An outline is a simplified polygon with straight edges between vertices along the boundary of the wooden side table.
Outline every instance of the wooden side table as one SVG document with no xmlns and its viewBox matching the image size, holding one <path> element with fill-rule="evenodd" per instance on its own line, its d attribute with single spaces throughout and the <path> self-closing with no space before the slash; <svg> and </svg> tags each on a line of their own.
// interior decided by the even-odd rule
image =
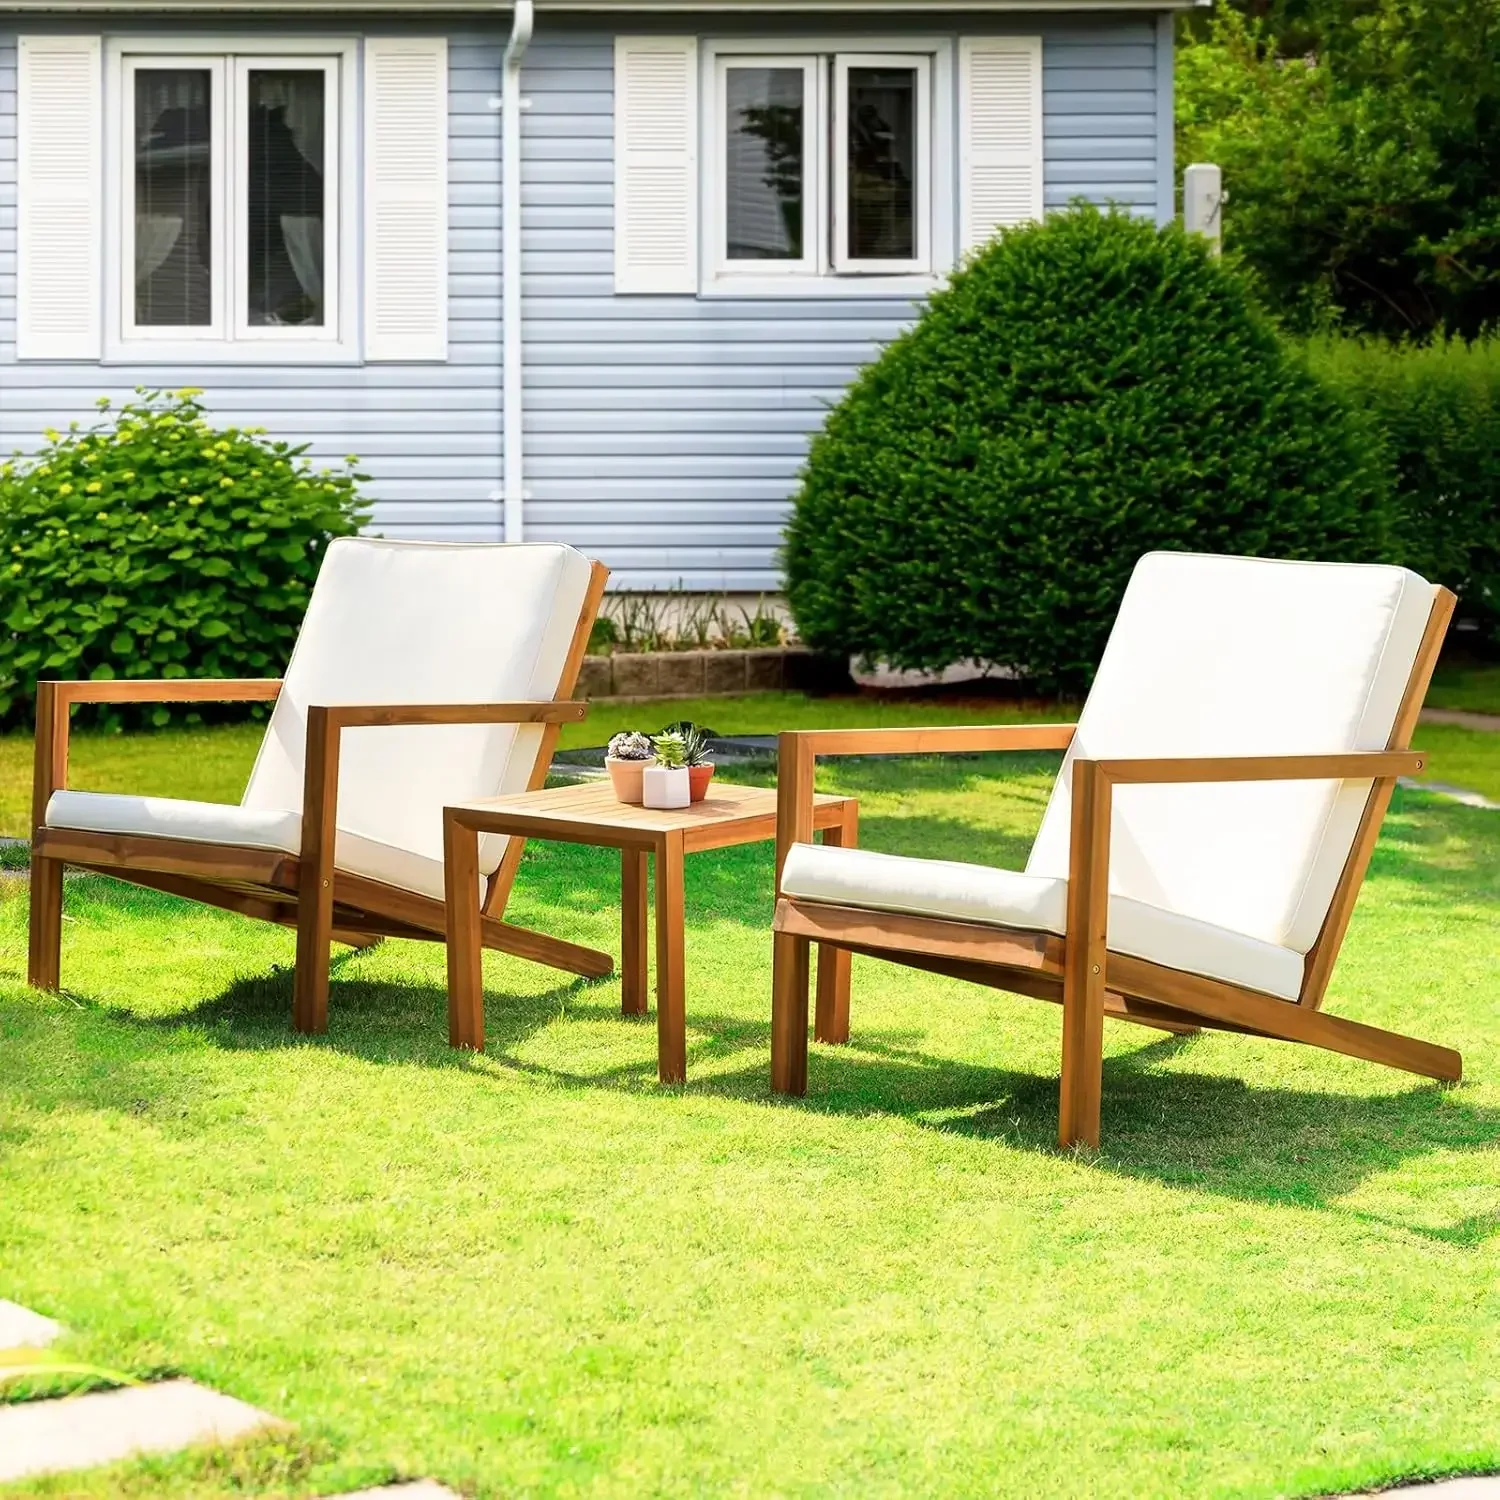
<svg viewBox="0 0 1500 1500">
<path fill-rule="evenodd" d="M 684 859 L 687 854 L 775 838 L 777 797 L 774 789 L 716 783 L 705 800 L 682 810 L 658 810 L 619 803 L 606 780 L 491 798 L 444 809 L 450 1044 L 482 1051 L 484 1043 L 479 901 L 478 836 L 483 833 L 619 848 L 622 858 L 622 1012 L 627 1015 L 647 1012 L 647 857 L 655 859 L 659 1078 L 666 1083 L 683 1082 L 686 1072 L 684 953 Z M 818 1010 L 830 1036 L 847 1036 L 849 969 L 848 953 L 820 948 L 818 964 Z M 857 839 L 858 802 L 853 798 L 821 794 L 815 799 L 814 826 L 828 843 L 853 846 Z"/>
</svg>

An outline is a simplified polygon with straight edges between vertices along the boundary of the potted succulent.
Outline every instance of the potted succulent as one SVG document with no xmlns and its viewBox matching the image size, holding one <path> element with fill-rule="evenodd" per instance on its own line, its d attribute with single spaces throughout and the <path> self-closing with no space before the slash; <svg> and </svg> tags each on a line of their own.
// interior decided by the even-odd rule
<svg viewBox="0 0 1500 1500">
<path fill-rule="evenodd" d="M 640 732 L 623 731 L 610 738 L 605 761 L 617 799 L 623 803 L 640 805 L 643 800 L 643 772 L 652 761 L 655 755 L 650 737 Z"/>
<path fill-rule="evenodd" d="M 673 730 L 656 735 L 651 742 L 655 751 L 655 763 L 645 766 L 642 775 L 643 801 L 646 808 L 673 809 L 687 807 L 690 801 L 690 781 L 685 759 L 684 735 Z"/>
<path fill-rule="evenodd" d="M 694 724 L 688 723 L 680 727 L 684 744 L 684 759 L 689 772 L 690 798 L 691 802 L 699 802 L 705 799 L 715 769 L 712 760 L 712 753 L 707 747 L 707 735 Z"/>
</svg>

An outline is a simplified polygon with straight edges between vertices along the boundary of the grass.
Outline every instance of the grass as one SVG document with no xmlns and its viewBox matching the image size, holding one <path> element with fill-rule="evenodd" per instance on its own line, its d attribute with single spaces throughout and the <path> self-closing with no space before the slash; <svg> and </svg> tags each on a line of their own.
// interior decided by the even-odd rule
<svg viewBox="0 0 1500 1500">
<path fill-rule="evenodd" d="M 1500 716 L 1500 662 L 1475 661 L 1442 662 L 1435 673 L 1427 701 L 1430 707 L 1482 713 Z"/>
<path fill-rule="evenodd" d="M 24 891 L 8 876 L 0 923 L 0 1291 L 68 1324 L 67 1356 L 143 1375 L 181 1371 L 293 1420 L 295 1435 L 0 1492 L 71 1497 L 328 1493 L 397 1476 L 433 1475 L 472 1495 L 1307 1495 L 1500 1465 L 1500 1384 L 1488 1375 L 1500 1330 L 1500 990 L 1494 980 L 1500 817 L 1400 792 L 1332 987 L 1331 1009 L 1462 1047 L 1471 1081 L 1448 1090 L 1351 1060 L 1241 1037 L 1175 1039 L 1110 1024 L 1101 1155 L 1055 1153 L 1056 1010 L 856 959 L 853 1045 L 813 1049 L 808 1099 L 776 1103 L 767 1092 L 770 850 L 765 845 L 695 857 L 688 883 L 689 1084 L 657 1086 L 653 1024 L 620 1017 L 618 982 L 588 984 L 487 954 L 490 1052 L 460 1057 L 445 1046 L 442 952 L 396 942 L 339 960 L 326 1038 L 290 1033 L 290 935 L 89 876 L 69 880 L 63 999 L 23 989 Z M 867 846 L 1012 865 L 1024 859 L 1056 761 L 1038 756 L 1003 761 L 838 763 L 826 784 L 859 794 Z M 599 851 L 532 845 L 511 914 L 584 943 L 614 948 L 618 865 Z"/>
<path fill-rule="evenodd" d="M 736 698 L 681 699 L 629 704 L 599 704 L 584 723 L 563 726 L 560 744 L 564 749 L 602 745 L 621 728 L 642 728 L 651 732 L 679 718 L 693 720 L 723 733 L 757 734 L 802 727 L 1025 721 L 1044 711 L 1066 720 L 1076 719 L 1076 704 L 1043 705 L 986 701 L 888 701 L 857 698 L 817 699 L 794 693 L 768 693 Z M 197 800 L 239 802 L 264 731 L 264 724 L 250 723 L 123 734 L 73 731 L 69 785 L 87 790 L 173 796 Z M 29 734 L 0 735 L 0 836 L 25 837 L 29 831 L 33 742 Z"/>
<path fill-rule="evenodd" d="M 562 749 L 601 745 L 622 728 L 654 730 L 678 718 L 694 720 L 724 734 L 756 734 L 803 727 L 889 726 L 929 723 L 1071 721 L 1077 717 L 1077 703 L 1035 703 L 956 699 L 810 698 L 802 694 L 778 693 L 738 697 L 596 705 L 584 723 L 562 727 Z M 238 802 L 264 731 L 260 723 L 115 735 L 78 731 L 73 734 L 70 785 L 88 790 L 174 796 L 200 800 Z M 1434 754 L 1428 774 L 1438 781 L 1476 791 L 1500 802 L 1500 737 L 1454 726 L 1426 725 L 1416 735 L 1416 746 Z M 0 736 L 0 836 L 22 837 L 27 834 L 31 792 L 32 742 L 29 735 Z"/>
</svg>

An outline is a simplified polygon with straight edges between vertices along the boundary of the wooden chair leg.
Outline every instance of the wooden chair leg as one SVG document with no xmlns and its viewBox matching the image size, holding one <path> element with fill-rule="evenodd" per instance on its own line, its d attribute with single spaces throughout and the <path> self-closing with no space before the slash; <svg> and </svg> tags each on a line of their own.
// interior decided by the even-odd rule
<svg viewBox="0 0 1500 1500">
<path fill-rule="evenodd" d="M 337 721 L 330 720 L 327 706 L 311 706 L 307 713 L 294 990 L 293 1025 L 299 1033 L 320 1034 L 327 1030 L 328 991 L 333 929 L 336 821 L 340 731 Z"/>
<path fill-rule="evenodd" d="M 325 903 L 305 891 L 299 903 L 294 986 L 293 1022 L 295 1030 L 307 1034 L 326 1033 L 332 935 L 331 902 Z"/>
<path fill-rule="evenodd" d="M 481 922 L 478 867 L 478 833 L 447 817 L 444 828 L 445 891 L 446 901 L 446 951 L 448 986 L 449 1038 L 451 1047 L 483 1051 L 484 1045 Z"/>
<path fill-rule="evenodd" d="M 1096 763 L 1081 761 L 1074 765 L 1066 944 L 1064 953 L 1062 1058 L 1058 1139 L 1064 1149 L 1080 1144 L 1099 1145 L 1102 1080 L 1103 1025 L 1106 983 L 1109 848 L 1111 803 L 1109 784 L 1100 776 Z"/>
<path fill-rule="evenodd" d="M 28 964 L 28 984 L 37 989 L 55 991 L 60 988 L 60 948 L 62 909 L 63 866 L 60 861 L 33 857 L 31 862 Z"/>
<path fill-rule="evenodd" d="M 814 1032 L 817 1040 L 824 1043 L 848 1044 L 850 1031 L 850 988 L 852 956 L 848 950 L 819 943 L 817 966 L 816 999 Z M 842 824 L 824 831 L 823 843 L 839 847 L 853 847 L 857 844 L 858 803 L 852 799 L 845 803 Z"/>
<path fill-rule="evenodd" d="M 1064 1150 L 1080 1144 L 1098 1147 L 1100 1137 L 1103 1034 L 1103 974 L 1073 972 L 1082 965 L 1072 965 L 1065 974 L 1063 1007 L 1064 1013 L 1058 1140 Z"/>
<path fill-rule="evenodd" d="M 796 1096 L 805 1095 L 807 1086 L 808 1014 L 810 967 L 810 941 L 796 936 L 776 932 L 773 937 L 773 995 L 771 1084 L 774 1092 Z"/>
</svg>

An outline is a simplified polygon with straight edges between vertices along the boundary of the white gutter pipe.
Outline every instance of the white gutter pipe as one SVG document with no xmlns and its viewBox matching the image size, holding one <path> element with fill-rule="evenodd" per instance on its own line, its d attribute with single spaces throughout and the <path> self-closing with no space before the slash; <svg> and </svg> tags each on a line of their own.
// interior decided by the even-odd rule
<svg viewBox="0 0 1500 1500">
<path fill-rule="evenodd" d="M 502 340 L 503 456 L 502 482 L 504 541 L 519 542 L 524 536 L 523 374 L 521 176 L 521 64 L 534 30 L 533 0 L 514 0 L 512 31 L 503 57 L 501 107 L 502 145 Z"/>
</svg>

